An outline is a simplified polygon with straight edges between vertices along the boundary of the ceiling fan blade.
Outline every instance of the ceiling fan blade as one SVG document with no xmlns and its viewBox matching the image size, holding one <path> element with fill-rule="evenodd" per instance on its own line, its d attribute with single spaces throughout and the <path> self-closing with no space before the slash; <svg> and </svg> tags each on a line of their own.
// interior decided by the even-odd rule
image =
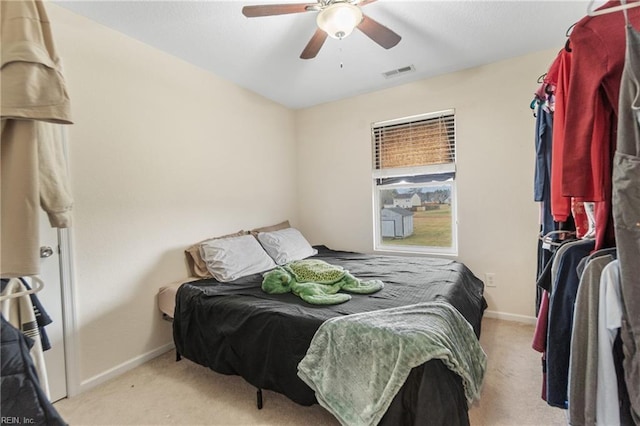
<svg viewBox="0 0 640 426">
<path fill-rule="evenodd" d="M 325 41 L 327 37 L 327 33 L 322 30 L 318 28 L 308 43 L 303 51 L 300 56 L 301 59 L 310 59 L 315 58 Z"/>
<path fill-rule="evenodd" d="M 374 2 L 378 0 L 362 0 L 357 3 L 357 6 L 361 7 Z"/>
<path fill-rule="evenodd" d="M 253 17 L 258 17 L 306 12 L 308 7 L 316 8 L 317 4 L 310 4 L 306 3 L 304 4 L 271 4 L 247 6 L 243 7 L 242 11 L 243 15 L 250 18 Z"/>
<path fill-rule="evenodd" d="M 401 37 L 393 31 L 369 17 L 363 14 L 363 19 L 357 28 L 379 45 L 386 49 L 389 49 L 400 43 Z"/>
</svg>

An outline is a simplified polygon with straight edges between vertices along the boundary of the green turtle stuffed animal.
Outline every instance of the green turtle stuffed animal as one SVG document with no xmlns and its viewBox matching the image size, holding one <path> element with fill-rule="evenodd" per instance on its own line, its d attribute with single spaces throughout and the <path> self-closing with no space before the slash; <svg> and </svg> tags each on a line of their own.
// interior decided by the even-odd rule
<svg viewBox="0 0 640 426">
<path fill-rule="evenodd" d="M 376 292 L 385 287 L 381 280 L 372 280 L 364 281 L 357 278 L 340 266 L 333 265 L 318 259 L 305 259 L 291 262 L 265 273 L 263 277 L 262 288 L 266 293 L 273 294 L 293 293 L 309 303 L 319 305 L 327 305 L 343 303 L 351 299 L 351 295 L 338 292 L 343 291 L 360 294 L 368 294 Z"/>
</svg>

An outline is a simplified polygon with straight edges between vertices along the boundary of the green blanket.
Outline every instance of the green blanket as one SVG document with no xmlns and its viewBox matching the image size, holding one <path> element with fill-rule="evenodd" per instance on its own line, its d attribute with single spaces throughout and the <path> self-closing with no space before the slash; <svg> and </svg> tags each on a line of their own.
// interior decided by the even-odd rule
<svg viewBox="0 0 640 426">
<path fill-rule="evenodd" d="M 452 305 L 441 302 L 430 302 L 328 319 L 323 323 L 314 336 L 306 355 L 298 366 L 298 376 L 315 391 L 318 402 L 329 411 L 344 425 L 374 425 L 379 422 L 396 394 L 404 383 L 411 369 L 435 358 L 442 360 L 447 367 L 461 377 L 469 405 L 479 397 L 486 366 L 486 356 L 470 325 Z"/>
</svg>

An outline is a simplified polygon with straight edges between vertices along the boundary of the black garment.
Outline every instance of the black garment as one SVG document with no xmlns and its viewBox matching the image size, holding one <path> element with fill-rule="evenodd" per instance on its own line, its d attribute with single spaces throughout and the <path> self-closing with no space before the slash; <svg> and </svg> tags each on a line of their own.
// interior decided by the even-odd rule
<svg viewBox="0 0 640 426">
<path fill-rule="evenodd" d="M 573 237 L 560 240 L 561 234 L 550 234 L 550 232 L 559 231 L 565 231 L 571 235 L 575 235 L 575 222 L 571 214 L 565 222 L 552 222 L 553 226 L 541 224 L 540 233 L 540 237 L 538 241 L 536 284 L 536 302 L 535 307 L 536 317 L 538 316 L 543 290 L 547 290 L 551 294 L 551 278 L 550 274 L 554 256 L 558 248 L 564 243 L 575 240 Z M 545 215 L 550 214 L 550 202 L 545 208 L 549 208 L 549 211 Z"/>
<path fill-rule="evenodd" d="M 543 295 L 543 286 L 539 284 L 541 277 L 543 277 L 543 281 L 547 276 L 550 281 L 550 275 L 549 273 L 554 255 L 554 251 L 545 248 L 543 241 L 538 238 L 538 260 L 536 280 L 536 298 L 535 315 L 538 316 Z"/>
<path fill-rule="evenodd" d="M 36 370 L 29 352 L 34 340 L 27 337 L 14 327 L 0 315 L 1 324 L 0 335 L 0 415 L 4 421 L 18 424 L 40 425 L 49 426 L 66 425 L 41 388 L 39 382 Z"/>
<path fill-rule="evenodd" d="M 553 264 L 554 259 L 559 247 L 565 244 L 570 242 L 577 241 L 576 239 L 570 239 L 568 240 L 560 241 L 556 241 L 557 246 L 552 246 L 551 250 L 544 249 L 542 250 L 549 251 L 550 255 L 544 264 L 544 268 L 538 273 L 537 279 L 536 286 L 541 289 L 545 290 L 549 293 L 551 293 L 553 285 L 551 281 L 551 272 Z"/>
</svg>

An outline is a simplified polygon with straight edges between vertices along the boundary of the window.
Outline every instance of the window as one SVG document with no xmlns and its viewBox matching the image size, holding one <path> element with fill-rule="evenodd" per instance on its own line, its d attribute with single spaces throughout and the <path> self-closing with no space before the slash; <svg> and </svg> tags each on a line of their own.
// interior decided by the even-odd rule
<svg viewBox="0 0 640 426">
<path fill-rule="evenodd" d="M 434 113 L 372 124 L 374 201 L 374 234 L 375 250 L 453 254 L 457 254 L 456 199 L 455 194 L 455 118 L 453 109 Z"/>
</svg>

